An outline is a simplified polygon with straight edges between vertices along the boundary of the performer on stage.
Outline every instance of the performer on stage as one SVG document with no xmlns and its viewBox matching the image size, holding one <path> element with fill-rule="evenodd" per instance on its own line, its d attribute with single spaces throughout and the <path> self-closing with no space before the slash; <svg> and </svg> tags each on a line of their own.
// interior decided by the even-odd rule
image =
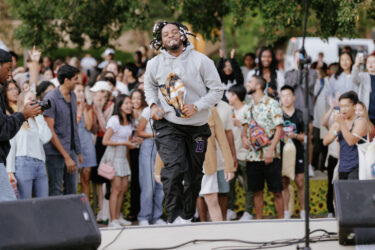
<svg viewBox="0 0 375 250">
<path fill-rule="evenodd" d="M 161 53 L 148 62 L 145 77 L 145 88 L 146 100 L 151 109 L 151 118 L 155 120 L 153 126 L 156 133 L 156 147 L 165 166 L 161 173 L 161 179 L 165 196 L 165 203 L 168 214 L 168 223 L 183 224 L 190 223 L 195 211 L 197 197 L 201 188 L 202 170 L 206 149 L 207 139 L 211 134 L 207 121 L 209 116 L 209 109 L 219 102 L 223 95 L 224 90 L 218 73 L 213 62 L 206 56 L 194 50 L 188 39 L 191 34 L 186 26 L 175 22 L 170 23 L 165 21 L 155 25 L 153 31 L 154 40 L 150 44 L 156 50 L 160 49 Z"/>
</svg>

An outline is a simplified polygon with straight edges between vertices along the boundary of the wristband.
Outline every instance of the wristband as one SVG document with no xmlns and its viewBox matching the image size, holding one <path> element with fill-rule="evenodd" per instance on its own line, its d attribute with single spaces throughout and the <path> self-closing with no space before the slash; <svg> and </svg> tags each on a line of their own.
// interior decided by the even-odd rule
<svg viewBox="0 0 375 250">
<path fill-rule="evenodd" d="M 337 132 L 338 131 L 334 130 L 331 132 L 336 136 L 337 136 Z"/>
</svg>

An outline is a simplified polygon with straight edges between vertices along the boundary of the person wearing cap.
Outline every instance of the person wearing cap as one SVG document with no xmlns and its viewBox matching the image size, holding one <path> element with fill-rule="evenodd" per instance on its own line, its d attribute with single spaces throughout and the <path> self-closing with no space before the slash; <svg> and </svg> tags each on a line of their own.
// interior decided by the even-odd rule
<svg viewBox="0 0 375 250">
<path fill-rule="evenodd" d="M 105 60 L 98 65 L 98 68 L 102 70 L 110 61 L 114 60 L 114 56 L 115 52 L 112 48 L 107 48 L 102 55 L 102 56 Z"/>
<path fill-rule="evenodd" d="M 165 204 L 168 214 L 168 222 L 178 224 L 190 224 L 196 208 L 196 201 L 200 192 L 203 173 L 202 171 L 208 139 L 211 135 L 210 127 L 207 123 L 210 113 L 209 109 L 220 101 L 224 93 L 224 89 L 213 61 L 206 56 L 194 50 L 188 39 L 188 35 L 192 35 L 186 26 L 175 22 L 171 23 L 163 21 L 155 25 L 153 31 L 154 39 L 150 44 L 157 50 L 161 49 L 161 53 L 148 61 L 144 82 L 146 99 L 151 111 L 151 117 L 154 121 L 153 126 L 156 133 L 155 141 L 157 150 L 165 166 L 161 172 L 161 179 L 165 196 Z"/>
<path fill-rule="evenodd" d="M 0 201 L 13 200 L 17 199 L 12 187 L 10 181 L 15 182 L 15 178 L 13 174 L 7 174 L 5 166 L 6 162 L 6 158 L 10 150 L 10 145 L 9 140 L 14 137 L 19 130 L 21 126 L 28 118 L 37 116 L 37 115 L 42 113 L 41 108 L 39 105 L 26 104 L 22 112 L 16 112 L 11 115 L 6 115 L 5 110 L 5 104 L 3 99 L 0 95 Z M 0 85 L 3 86 L 11 76 L 12 68 L 12 59 L 11 55 L 6 51 L 0 48 Z"/>
<path fill-rule="evenodd" d="M 103 141 L 103 137 L 106 131 L 106 127 L 107 123 L 111 116 L 113 112 L 114 107 L 114 103 L 111 99 L 111 89 L 109 81 L 97 81 L 94 85 L 89 91 L 93 93 L 92 97 L 94 114 L 93 121 L 93 127 L 90 131 L 96 136 L 95 149 L 96 157 L 98 164 L 103 156 L 106 149 L 102 142 Z M 97 221 L 103 221 L 110 217 L 102 211 L 104 198 L 102 183 L 109 183 L 109 181 L 103 177 L 99 176 L 97 172 L 98 167 L 93 167 L 91 170 L 91 180 L 94 185 L 94 189 L 97 188 L 98 198 L 98 207 L 99 211 L 97 217 Z"/>
<path fill-rule="evenodd" d="M 46 163 L 48 171 L 49 181 L 49 195 L 52 196 L 67 194 L 75 194 L 77 191 L 77 165 L 82 163 L 81 149 L 78 132 L 77 113 L 76 97 L 74 91 L 75 86 L 79 81 L 79 70 L 73 66 L 67 65 L 63 65 L 58 71 L 57 75 L 60 85 L 45 96 L 44 100 L 49 100 L 52 106 L 44 112 L 44 116 L 52 134 L 52 138 L 50 142 L 44 145 L 46 156 Z"/>
</svg>

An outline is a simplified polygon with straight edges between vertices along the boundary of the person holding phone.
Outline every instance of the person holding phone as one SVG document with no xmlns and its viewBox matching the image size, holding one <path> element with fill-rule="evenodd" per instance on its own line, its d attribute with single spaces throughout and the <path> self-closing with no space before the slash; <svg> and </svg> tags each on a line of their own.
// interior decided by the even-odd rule
<svg viewBox="0 0 375 250">
<path fill-rule="evenodd" d="M 341 95 L 339 99 L 340 113 L 334 115 L 334 122 L 329 131 L 325 136 L 322 143 L 326 146 L 333 142 L 337 137 L 340 149 L 339 152 L 339 167 L 338 171 L 340 180 L 351 179 L 358 179 L 359 175 L 359 159 L 357 147 L 356 143 L 361 143 L 361 137 L 366 138 L 368 130 L 368 123 L 364 118 L 357 116 L 355 112 L 356 104 L 359 102 L 357 94 L 352 90 Z"/>
</svg>

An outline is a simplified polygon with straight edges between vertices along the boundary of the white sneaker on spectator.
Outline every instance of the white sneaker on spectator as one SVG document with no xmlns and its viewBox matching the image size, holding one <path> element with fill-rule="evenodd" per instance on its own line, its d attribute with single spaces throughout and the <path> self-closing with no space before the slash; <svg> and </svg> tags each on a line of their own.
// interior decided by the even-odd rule
<svg viewBox="0 0 375 250">
<path fill-rule="evenodd" d="M 103 220 L 103 212 L 101 209 L 97 215 L 96 220 L 98 222 L 104 221 Z"/>
<path fill-rule="evenodd" d="M 112 220 L 114 221 L 110 221 L 108 224 L 108 228 L 109 227 L 117 228 L 122 227 L 122 226 L 118 220 Z"/>
<path fill-rule="evenodd" d="M 227 221 L 234 220 L 235 220 L 237 216 L 235 212 L 233 210 L 229 209 L 227 209 L 227 213 L 226 217 Z"/>
<path fill-rule="evenodd" d="M 132 222 L 128 221 L 121 217 L 119 217 L 121 218 L 117 220 L 120 224 L 120 225 L 124 226 L 128 226 L 132 224 Z"/>
<path fill-rule="evenodd" d="M 191 220 L 188 220 L 181 218 L 179 215 L 174 221 L 172 224 L 190 224 L 192 223 Z"/>
<path fill-rule="evenodd" d="M 300 214 L 300 218 L 303 219 L 305 219 L 306 214 L 305 210 L 301 210 Z"/>
<path fill-rule="evenodd" d="M 285 210 L 287 211 L 284 211 L 284 219 L 291 219 L 291 215 L 289 211 Z"/>
<path fill-rule="evenodd" d="M 314 175 L 314 169 L 311 164 L 309 164 L 308 171 L 309 171 L 309 175 L 310 177 L 314 177 L 315 173 Z"/>
<path fill-rule="evenodd" d="M 249 213 L 245 211 L 239 220 L 240 221 L 246 221 L 254 219 L 253 218 L 253 216 Z"/>
<path fill-rule="evenodd" d="M 164 225 L 167 223 L 162 219 L 160 218 L 153 223 L 155 225 Z"/>
<path fill-rule="evenodd" d="M 140 220 L 139 222 L 138 220 L 138 225 L 141 226 L 145 226 L 149 225 L 149 222 L 146 220 Z"/>
<path fill-rule="evenodd" d="M 333 213 L 328 213 L 327 218 L 334 218 L 334 217 Z"/>
<path fill-rule="evenodd" d="M 199 218 L 199 213 L 197 208 L 195 211 L 194 217 L 196 218 Z"/>
</svg>

